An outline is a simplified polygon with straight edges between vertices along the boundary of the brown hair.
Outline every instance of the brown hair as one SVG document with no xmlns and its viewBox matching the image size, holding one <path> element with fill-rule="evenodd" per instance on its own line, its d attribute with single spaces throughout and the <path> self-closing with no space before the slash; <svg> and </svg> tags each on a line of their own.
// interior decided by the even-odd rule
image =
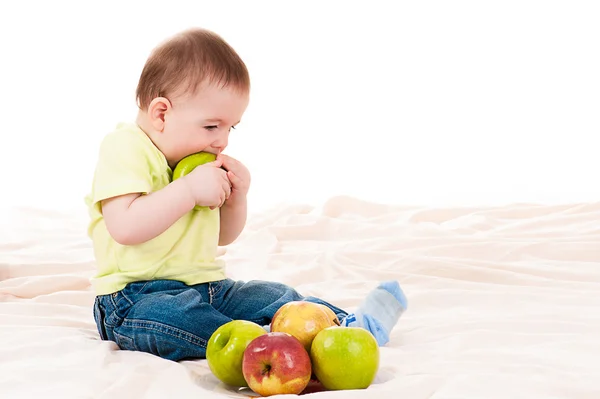
<svg viewBox="0 0 600 399">
<path fill-rule="evenodd" d="M 170 38 L 155 48 L 150 55 L 145 64 L 140 77 L 136 91 L 136 98 L 139 109 L 146 109 L 155 97 L 167 97 L 179 94 L 194 94 L 200 84 L 206 82 L 223 85 L 222 87 L 231 86 L 243 92 L 248 92 L 250 88 L 250 81 L 247 67 L 236 52 L 225 40 L 215 33 L 205 29 L 196 28 L 186 30 Z M 175 93 L 182 89 L 181 93 Z"/>
</svg>

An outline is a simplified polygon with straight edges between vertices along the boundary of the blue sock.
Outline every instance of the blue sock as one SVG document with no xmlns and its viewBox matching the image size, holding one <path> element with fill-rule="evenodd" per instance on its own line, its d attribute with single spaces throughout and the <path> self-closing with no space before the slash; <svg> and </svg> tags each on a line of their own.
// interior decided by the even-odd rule
<svg viewBox="0 0 600 399">
<path fill-rule="evenodd" d="M 389 334 L 402 314 L 407 308 L 407 299 L 397 281 L 386 281 L 381 283 L 373 290 L 366 297 L 355 312 L 348 315 L 342 322 L 342 326 L 365 328 L 373 334 L 380 347 L 389 342 Z"/>
</svg>

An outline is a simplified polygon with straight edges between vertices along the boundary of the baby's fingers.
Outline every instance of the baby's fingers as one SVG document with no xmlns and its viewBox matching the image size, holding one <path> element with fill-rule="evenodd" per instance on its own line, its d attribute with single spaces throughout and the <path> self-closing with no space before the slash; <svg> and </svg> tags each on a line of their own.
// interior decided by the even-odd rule
<svg viewBox="0 0 600 399">
<path fill-rule="evenodd" d="M 205 164 L 208 165 L 216 167 L 221 167 L 223 164 L 223 159 L 221 158 L 217 158 L 215 161 Z"/>
<path fill-rule="evenodd" d="M 225 199 L 228 199 L 231 193 L 231 185 L 228 179 L 222 183 L 222 188 L 225 194 Z"/>
<path fill-rule="evenodd" d="M 228 176 L 230 183 L 231 181 L 232 188 L 235 188 L 239 187 L 242 182 L 233 172 L 229 171 L 227 173 L 227 178 Z"/>
</svg>

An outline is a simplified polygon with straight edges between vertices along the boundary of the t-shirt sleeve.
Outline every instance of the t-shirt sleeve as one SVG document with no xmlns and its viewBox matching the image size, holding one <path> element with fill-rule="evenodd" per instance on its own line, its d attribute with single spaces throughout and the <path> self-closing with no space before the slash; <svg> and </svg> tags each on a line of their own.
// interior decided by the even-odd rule
<svg viewBox="0 0 600 399">
<path fill-rule="evenodd" d="M 152 188 L 152 176 L 147 152 L 139 138 L 124 132 L 115 132 L 107 135 L 101 142 L 98 158 L 93 181 L 91 201 L 95 204 L 102 200 L 121 195 L 135 193 L 148 194 Z"/>
</svg>

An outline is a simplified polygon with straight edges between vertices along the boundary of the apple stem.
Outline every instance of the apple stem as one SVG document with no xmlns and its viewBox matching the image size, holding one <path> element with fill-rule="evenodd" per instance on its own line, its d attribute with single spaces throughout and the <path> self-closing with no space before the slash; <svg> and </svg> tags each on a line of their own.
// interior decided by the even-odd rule
<svg viewBox="0 0 600 399">
<path fill-rule="evenodd" d="M 265 376 L 263 375 L 268 375 L 270 373 L 271 369 L 271 365 L 265 365 L 264 369 L 263 367 L 262 375 Z"/>
</svg>

